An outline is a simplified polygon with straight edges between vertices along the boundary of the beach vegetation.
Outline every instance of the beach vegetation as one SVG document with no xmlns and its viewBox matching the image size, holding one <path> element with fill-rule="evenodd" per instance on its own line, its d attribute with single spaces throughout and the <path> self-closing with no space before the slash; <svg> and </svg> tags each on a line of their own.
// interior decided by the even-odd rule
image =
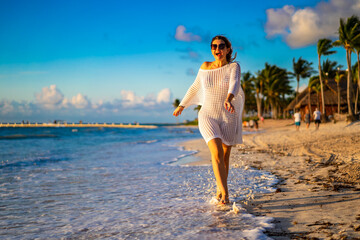
<svg viewBox="0 0 360 240">
<path fill-rule="evenodd" d="M 263 93 L 263 80 L 260 76 L 260 72 L 259 70 L 256 74 L 258 75 L 254 78 L 253 79 L 253 83 L 255 92 L 255 96 L 257 109 L 258 117 L 264 116 L 263 115 L 262 111 Z"/>
<path fill-rule="evenodd" d="M 195 120 L 190 121 L 186 121 L 184 125 L 195 126 L 199 125 L 198 124 L 198 118 L 193 119 Z"/>
<path fill-rule="evenodd" d="M 314 72 L 312 65 L 312 62 L 308 62 L 307 60 L 302 59 L 302 57 L 300 57 L 296 62 L 294 57 L 293 60 L 293 72 L 290 72 L 290 76 L 295 78 L 297 82 L 296 94 L 295 98 L 296 100 L 296 104 L 298 103 L 299 87 L 299 83 L 301 78 L 307 78 L 311 76 Z"/>
<path fill-rule="evenodd" d="M 180 100 L 176 98 L 172 104 L 174 108 L 177 108 L 180 104 Z"/>
<path fill-rule="evenodd" d="M 337 84 L 337 88 L 338 104 L 338 114 L 340 114 L 340 105 L 341 99 L 340 82 L 342 81 L 347 78 L 346 77 L 345 73 L 342 72 L 338 70 L 336 73 L 335 77 L 334 79 Z"/>
<path fill-rule="evenodd" d="M 278 67 L 278 66 L 265 63 L 265 68 L 258 73 L 258 77 L 263 83 L 263 94 L 265 98 L 265 102 L 267 102 L 271 108 L 272 118 L 277 120 L 278 116 L 278 112 L 286 107 L 283 101 L 286 99 L 286 95 L 291 94 L 292 90 L 290 84 L 288 72 L 284 69 Z"/>
<path fill-rule="evenodd" d="M 321 69 L 322 69 L 322 79 L 325 81 L 322 81 L 326 84 L 329 78 L 330 79 L 334 79 L 339 69 L 343 68 L 343 66 L 339 64 L 335 61 L 332 61 L 328 59 L 325 59 L 327 60 L 323 61 Z"/>
<path fill-rule="evenodd" d="M 242 121 L 251 121 L 249 120 L 259 121 L 259 117 L 257 116 L 252 116 L 250 117 L 244 117 L 243 116 Z"/>
<path fill-rule="evenodd" d="M 318 64 L 319 76 L 321 95 L 322 101 L 322 116 L 324 120 L 326 116 L 325 109 L 324 89 L 323 79 L 322 77 L 323 75 L 321 69 L 321 56 L 331 55 L 332 54 L 336 53 L 336 51 L 330 49 L 333 47 L 332 42 L 330 39 L 322 38 L 324 39 L 319 39 L 317 44 Z"/>
<path fill-rule="evenodd" d="M 352 72 L 352 76 L 353 88 L 356 90 L 352 92 L 355 92 L 355 102 L 354 106 L 355 106 L 354 110 L 355 114 L 358 113 L 358 106 L 359 92 L 358 79 L 359 75 L 358 68 L 358 62 L 357 62 L 352 66 L 351 70 Z"/>
<path fill-rule="evenodd" d="M 180 99 L 176 98 L 172 104 L 175 109 L 180 105 Z M 179 124 L 179 120 L 180 119 L 176 118 L 176 124 Z"/>
<path fill-rule="evenodd" d="M 201 105 L 197 105 L 194 109 L 194 112 L 195 110 L 198 114 L 201 108 Z"/>
<path fill-rule="evenodd" d="M 241 79 L 241 86 L 243 90 L 245 95 L 246 103 L 244 107 L 244 112 L 247 112 L 251 110 L 254 110 L 253 106 L 254 106 L 256 101 L 255 98 L 255 93 L 254 95 L 255 88 L 254 84 L 255 82 L 255 78 L 249 71 L 244 73 L 243 72 Z"/>
<path fill-rule="evenodd" d="M 309 98 L 310 98 L 311 91 L 315 91 L 317 95 L 317 107 L 319 110 L 320 106 L 319 101 L 321 90 L 321 88 L 320 79 L 318 75 L 314 76 L 312 76 L 309 80 L 308 86 L 308 90 Z"/>
<path fill-rule="evenodd" d="M 347 75 L 347 95 L 348 111 L 349 119 L 353 121 L 355 118 L 354 108 L 352 102 L 352 94 L 353 84 L 352 80 L 351 61 L 351 53 L 355 51 L 355 47 L 357 47 L 359 43 L 360 39 L 360 19 L 354 15 L 346 19 L 340 18 L 340 25 L 338 29 L 339 39 L 332 44 L 335 46 L 342 46 L 346 50 L 347 70 L 348 68 Z"/>
<path fill-rule="evenodd" d="M 357 81 L 357 90 L 356 92 L 357 96 L 355 104 L 355 113 L 357 113 L 358 101 L 357 102 L 360 89 L 360 56 L 359 58 L 360 50 L 360 40 L 359 40 L 354 44 L 354 48 L 357 55 L 357 64 L 354 65 L 355 67 L 354 79 L 358 80 Z M 355 84 L 356 86 L 356 83 Z"/>
</svg>

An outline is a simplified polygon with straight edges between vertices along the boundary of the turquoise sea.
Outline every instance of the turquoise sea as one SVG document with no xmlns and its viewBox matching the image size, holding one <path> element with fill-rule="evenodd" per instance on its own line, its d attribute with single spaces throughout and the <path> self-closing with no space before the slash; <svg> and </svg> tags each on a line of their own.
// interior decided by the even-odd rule
<svg viewBox="0 0 360 240">
<path fill-rule="evenodd" d="M 69 128 L 0 128 L 0 239 L 226 239 L 269 239 L 263 233 L 264 229 L 271 226 L 269 218 L 256 217 L 249 214 L 242 208 L 237 215 L 229 209 L 222 209 L 210 202 L 215 190 L 215 180 L 210 166 L 197 166 L 193 167 L 181 165 L 195 152 L 184 151 L 178 144 L 183 141 L 201 137 L 198 130 L 172 127 L 161 127 L 154 129 Z M 271 187 L 277 179 L 269 173 L 245 168 L 233 168 L 230 173 L 229 181 L 231 200 L 236 202 L 240 209 L 240 202 L 255 193 L 274 191 Z"/>
</svg>

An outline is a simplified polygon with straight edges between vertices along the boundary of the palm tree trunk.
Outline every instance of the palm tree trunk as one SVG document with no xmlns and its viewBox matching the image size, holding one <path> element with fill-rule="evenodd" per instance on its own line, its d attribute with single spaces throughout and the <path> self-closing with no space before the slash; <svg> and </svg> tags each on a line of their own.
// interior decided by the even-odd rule
<svg viewBox="0 0 360 240">
<path fill-rule="evenodd" d="M 319 102 L 319 97 L 320 99 L 319 92 L 317 92 L 317 93 L 317 108 L 320 109 Z"/>
<path fill-rule="evenodd" d="M 296 75 L 297 84 L 296 97 L 296 106 L 298 102 L 299 89 L 299 85 L 300 77 L 299 75 Z"/>
<path fill-rule="evenodd" d="M 360 50 L 357 51 L 357 55 L 358 69 L 358 88 L 360 91 L 360 57 L 359 59 Z"/>
<path fill-rule="evenodd" d="M 319 68 L 319 77 L 321 86 L 321 90 L 322 104 L 322 116 L 324 120 L 326 118 L 325 107 L 324 94 L 323 83 L 321 71 L 321 60 L 320 62 L 321 55 L 318 56 Z"/>
<path fill-rule="evenodd" d="M 354 113 L 357 114 L 358 110 L 358 104 L 359 90 L 357 86 L 356 96 L 355 101 L 355 109 Z"/>
<path fill-rule="evenodd" d="M 271 110 L 272 114 L 272 119 L 277 119 L 277 109 L 274 103 L 272 102 L 274 101 L 270 101 Z"/>
<path fill-rule="evenodd" d="M 308 88 L 308 109 L 311 116 L 311 88 Z"/>
<path fill-rule="evenodd" d="M 256 92 L 256 99 L 257 109 L 258 117 L 260 118 L 262 115 L 262 113 L 261 109 L 262 111 L 261 104 L 261 99 L 258 92 L 257 94 Z"/>
<path fill-rule="evenodd" d="M 354 119 L 354 115 L 353 106 L 351 102 L 352 99 L 351 96 L 352 83 L 351 79 L 351 53 L 350 49 L 346 49 L 346 55 L 348 68 L 347 75 L 348 73 L 347 80 L 347 93 L 348 111 L 349 116 L 350 114 L 351 121 L 355 120 Z"/>
<path fill-rule="evenodd" d="M 261 99 L 259 96 L 260 102 L 260 107 L 261 115 L 262 117 L 265 111 L 265 109 L 264 109 L 262 109 L 262 105 L 264 105 L 264 108 L 265 108 L 265 101 L 263 102 L 264 97 L 263 92 L 263 82 L 261 81 L 260 85 L 260 89 Z"/>
<path fill-rule="evenodd" d="M 340 96 L 340 86 L 339 82 L 337 82 L 337 86 L 338 100 L 338 114 L 340 114 L 340 99 L 341 101 Z"/>
<path fill-rule="evenodd" d="M 357 51 L 357 55 L 358 71 L 358 89 L 356 97 L 357 101 L 356 99 L 356 106 L 355 104 L 356 109 L 355 111 L 357 114 L 358 110 L 357 112 L 358 100 L 358 96 L 360 89 L 360 57 L 359 59 L 360 50 Z"/>
<path fill-rule="evenodd" d="M 278 112 L 279 114 L 281 112 L 281 108 L 280 105 L 278 105 L 277 110 L 277 119 L 279 116 Z"/>
<path fill-rule="evenodd" d="M 262 110 L 264 114 L 269 114 L 267 105 L 268 105 L 264 99 L 263 105 L 263 109 Z"/>
</svg>

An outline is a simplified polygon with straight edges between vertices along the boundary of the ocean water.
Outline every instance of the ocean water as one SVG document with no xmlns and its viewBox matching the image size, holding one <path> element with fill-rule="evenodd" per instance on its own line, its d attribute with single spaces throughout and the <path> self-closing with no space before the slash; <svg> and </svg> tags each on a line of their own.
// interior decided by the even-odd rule
<svg viewBox="0 0 360 240">
<path fill-rule="evenodd" d="M 235 201 L 241 212 L 236 215 L 229 206 L 220 207 L 210 202 L 216 189 L 211 166 L 186 166 L 179 164 L 186 162 L 194 152 L 185 151 L 178 146 L 179 142 L 201 137 L 198 131 L 181 128 L 172 128 L 160 127 L 156 129 L 40 128 L 0 128 L 0 239 L 216 239 L 269 239 L 263 234 L 264 228 L 271 227 L 270 218 L 256 217 L 247 213 L 241 206 L 255 193 L 274 191 L 271 187 L 276 181 L 275 177 L 265 172 L 243 168 L 234 168 L 230 170 L 229 180 L 230 200 Z"/>
</svg>

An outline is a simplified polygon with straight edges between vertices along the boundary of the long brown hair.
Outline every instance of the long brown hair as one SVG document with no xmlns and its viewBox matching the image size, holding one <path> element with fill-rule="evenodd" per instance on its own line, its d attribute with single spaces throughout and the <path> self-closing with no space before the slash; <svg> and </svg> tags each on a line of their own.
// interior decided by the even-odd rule
<svg viewBox="0 0 360 240">
<path fill-rule="evenodd" d="M 226 56 L 226 58 L 228 62 L 229 63 L 235 60 L 236 58 L 236 54 L 237 56 L 236 52 L 234 56 L 232 56 L 233 50 L 231 42 L 224 36 L 222 35 L 218 35 L 214 37 L 213 37 L 211 41 L 211 45 L 212 44 L 214 40 L 221 40 L 225 42 L 226 47 L 230 49 L 229 53 Z"/>
</svg>

